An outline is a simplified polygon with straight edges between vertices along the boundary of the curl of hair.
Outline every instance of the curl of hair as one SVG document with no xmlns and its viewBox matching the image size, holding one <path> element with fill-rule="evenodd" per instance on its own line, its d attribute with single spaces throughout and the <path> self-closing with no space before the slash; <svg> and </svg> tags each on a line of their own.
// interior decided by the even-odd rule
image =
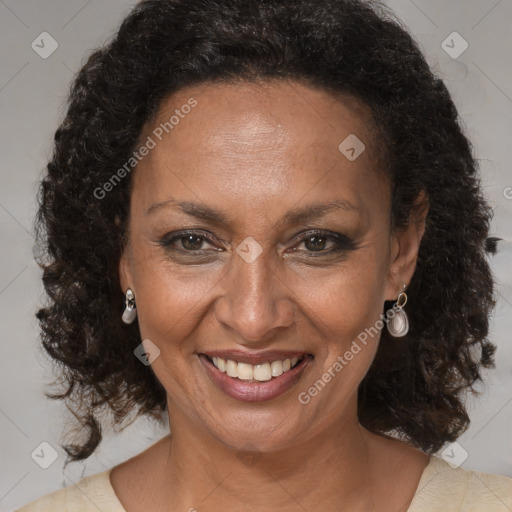
<svg viewBox="0 0 512 512">
<path fill-rule="evenodd" d="M 415 273 L 408 289 L 407 309 L 412 328 L 404 339 L 392 339 L 384 328 L 376 357 L 359 388 L 358 409 L 360 424 L 378 434 L 394 433 L 427 452 L 437 451 L 444 443 L 456 439 L 469 425 L 463 397 L 481 377 L 482 367 L 493 367 L 495 346 L 487 340 L 488 319 L 495 302 L 493 280 L 486 253 L 495 253 L 497 239 L 488 237 L 492 213 L 482 195 L 476 160 L 460 125 L 456 108 L 443 82 L 433 74 L 414 40 L 385 7 L 373 2 L 354 0 L 148 0 L 140 2 L 123 21 L 117 34 L 108 44 L 92 53 L 72 83 L 66 116 L 54 136 L 54 151 L 41 184 L 36 225 L 43 252 L 40 263 L 48 300 L 38 313 L 44 350 L 59 365 L 61 392 L 47 396 L 63 400 L 89 434 L 86 442 L 64 446 L 70 461 L 88 458 L 101 442 L 100 407 L 112 410 L 116 426 L 133 411 L 162 421 L 166 410 L 166 392 L 150 368 L 141 364 L 132 351 L 142 342 L 137 322 L 129 326 L 122 324 L 123 296 L 118 277 L 118 262 L 125 240 L 131 181 L 128 177 L 116 184 L 103 200 L 94 194 L 132 156 L 143 128 L 165 98 L 184 87 L 207 82 L 294 80 L 337 94 L 357 98 L 372 109 L 372 126 L 378 131 L 382 149 L 382 167 L 389 175 L 392 186 L 391 222 L 394 229 L 405 226 L 413 212 L 414 200 L 422 189 L 428 196 L 429 210 Z"/>
</svg>

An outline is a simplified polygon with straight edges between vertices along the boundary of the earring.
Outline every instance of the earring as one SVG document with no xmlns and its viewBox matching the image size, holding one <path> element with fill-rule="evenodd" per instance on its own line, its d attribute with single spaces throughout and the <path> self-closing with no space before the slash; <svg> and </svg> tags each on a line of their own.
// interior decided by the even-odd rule
<svg viewBox="0 0 512 512">
<path fill-rule="evenodd" d="M 126 292 L 125 299 L 125 309 L 122 315 L 122 321 L 127 324 L 131 324 L 136 319 L 137 313 L 135 303 L 135 297 L 132 290 L 129 287 Z"/>
<path fill-rule="evenodd" d="M 389 334 L 394 337 L 403 337 L 409 332 L 409 322 L 408 317 L 403 308 L 407 301 L 407 296 L 404 290 L 398 296 L 396 302 L 391 309 L 387 311 L 386 318 L 387 322 L 386 323 Z M 405 291 L 406 285 L 404 283 L 403 287 Z"/>
</svg>

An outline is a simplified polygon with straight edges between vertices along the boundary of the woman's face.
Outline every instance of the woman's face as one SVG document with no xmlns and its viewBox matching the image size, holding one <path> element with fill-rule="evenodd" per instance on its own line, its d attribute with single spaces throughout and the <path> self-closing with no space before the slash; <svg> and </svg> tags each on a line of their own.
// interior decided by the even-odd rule
<svg viewBox="0 0 512 512">
<path fill-rule="evenodd" d="M 270 450 L 307 440 L 341 424 L 355 424 L 357 388 L 369 368 L 377 347 L 379 335 L 370 336 L 366 330 L 378 325 L 385 300 L 393 300 L 412 276 L 420 235 L 413 227 L 396 235 L 390 232 L 390 187 L 387 178 L 375 168 L 376 143 L 367 123 L 369 112 L 354 101 L 342 102 L 321 91 L 291 81 L 269 84 L 203 85 L 182 90 L 164 102 L 156 119 L 146 126 L 140 140 L 148 148 L 134 172 L 129 225 L 129 243 L 120 262 L 121 287 L 134 290 L 142 339 L 149 340 L 161 351 L 151 366 L 168 393 L 171 429 L 179 423 L 208 433 L 229 446 L 240 449 L 248 443 L 260 450 Z M 223 356 L 231 376 L 215 367 L 206 356 Z M 305 358 L 289 371 L 286 359 Z"/>
</svg>

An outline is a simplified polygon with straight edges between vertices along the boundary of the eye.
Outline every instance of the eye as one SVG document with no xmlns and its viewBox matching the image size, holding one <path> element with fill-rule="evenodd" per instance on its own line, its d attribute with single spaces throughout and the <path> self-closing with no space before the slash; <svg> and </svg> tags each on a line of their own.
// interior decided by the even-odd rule
<svg viewBox="0 0 512 512">
<path fill-rule="evenodd" d="M 202 249 L 202 246 L 205 241 L 203 237 L 191 234 L 178 238 L 183 247 L 187 250 L 191 250 L 193 251 Z"/>
<path fill-rule="evenodd" d="M 306 252 L 312 253 L 311 256 L 318 256 L 356 249 L 357 244 L 347 236 L 339 233 L 320 231 L 311 231 L 302 235 L 299 239 L 299 246 L 303 244 L 306 249 Z M 293 252 L 301 252 L 294 248 Z"/>
<path fill-rule="evenodd" d="M 207 243 L 214 244 L 213 238 L 200 232 L 190 231 L 186 231 L 175 234 L 172 236 L 167 236 L 158 242 L 158 244 L 167 249 L 182 252 L 187 252 L 191 253 L 205 250 L 204 244 Z M 223 249 L 215 248 L 214 250 L 219 251 Z"/>
<path fill-rule="evenodd" d="M 302 241 L 307 250 L 315 252 L 325 250 L 325 247 L 329 241 L 329 237 L 318 234 L 313 235 L 309 235 L 304 239 Z"/>
</svg>

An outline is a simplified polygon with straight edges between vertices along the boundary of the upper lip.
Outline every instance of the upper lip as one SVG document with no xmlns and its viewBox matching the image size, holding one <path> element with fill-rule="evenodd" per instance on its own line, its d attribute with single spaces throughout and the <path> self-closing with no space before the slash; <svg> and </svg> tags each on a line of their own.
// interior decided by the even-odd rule
<svg viewBox="0 0 512 512">
<path fill-rule="evenodd" d="M 290 359 L 294 357 L 300 357 L 308 353 L 304 351 L 294 351 L 276 350 L 260 352 L 249 352 L 233 350 L 213 350 L 201 353 L 209 357 L 218 357 L 227 360 L 255 365 L 280 360 Z"/>
</svg>

